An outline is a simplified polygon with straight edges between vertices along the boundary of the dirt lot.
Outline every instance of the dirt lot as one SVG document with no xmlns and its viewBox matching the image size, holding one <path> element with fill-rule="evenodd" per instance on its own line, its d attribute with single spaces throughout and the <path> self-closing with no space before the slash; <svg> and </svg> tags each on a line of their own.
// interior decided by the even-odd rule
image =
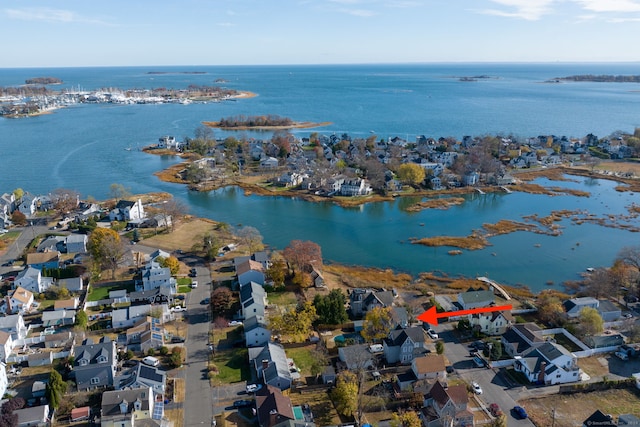
<svg viewBox="0 0 640 427">
<path fill-rule="evenodd" d="M 554 395 L 542 398 L 525 401 L 523 405 L 534 423 L 539 426 L 553 426 L 553 413 L 555 409 L 555 427 L 571 427 L 579 425 L 597 409 L 606 414 L 611 414 L 616 418 L 622 413 L 640 414 L 640 392 L 636 389 L 623 389 L 621 390 L 612 390 L 584 393 L 578 393 L 570 395 Z"/>
<path fill-rule="evenodd" d="M 145 245 L 159 248 L 168 251 L 181 250 L 186 251 L 190 251 L 194 244 L 199 242 L 205 233 L 214 233 L 217 222 L 206 219 L 197 218 L 189 221 L 180 223 L 173 232 L 158 235 L 145 239 L 140 243 Z"/>
</svg>

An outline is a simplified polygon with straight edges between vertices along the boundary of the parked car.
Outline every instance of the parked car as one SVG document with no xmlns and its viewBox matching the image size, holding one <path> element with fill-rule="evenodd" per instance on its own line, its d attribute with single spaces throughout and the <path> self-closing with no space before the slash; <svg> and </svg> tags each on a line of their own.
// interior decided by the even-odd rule
<svg viewBox="0 0 640 427">
<path fill-rule="evenodd" d="M 180 305 L 176 305 L 176 306 L 171 307 L 171 311 L 175 312 L 179 312 L 186 311 L 186 308 Z"/>
<path fill-rule="evenodd" d="M 127 360 L 123 362 L 123 367 L 133 367 L 137 366 L 138 362 L 139 361 L 133 360 Z"/>
<path fill-rule="evenodd" d="M 519 406 L 514 406 L 513 410 L 517 417 L 521 419 L 525 419 L 528 418 L 528 415 L 526 411 L 523 407 Z"/>
<path fill-rule="evenodd" d="M 483 391 L 480 385 L 476 382 L 472 382 L 472 389 L 474 393 L 479 395 L 483 394 Z"/>
<path fill-rule="evenodd" d="M 472 359 L 475 366 L 481 368 L 479 367 L 484 367 L 485 365 L 484 361 L 477 355 L 475 355 Z"/>
<path fill-rule="evenodd" d="M 253 405 L 253 401 L 251 400 L 236 400 L 238 401 L 234 401 L 233 406 L 235 408 L 241 408 L 248 407 Z"/>
<path fill-rule="evenodd" d="M 489 412 L 495 417 L 497 417 L 503 415 L 503 413 L 498 404 L 497 403 L 493 403 L 489 405 Z"/>
<path fill-rule="evenodd" d="M 451 365 L 447 365 L 449 366 L 446 366 L 446 372 L 450 374 L 451 374 L 455 372 L 455 368 Z"/>
<path fill-rule="evenodd" d="M 173 336 L 171 339 L 171 343 L 184 343 L 185 341 L 185 339 L 181 337 L 177 336 Z"/>
<path fill-rule="evenodd" d="M 200 304 L 202 305 L 206 305 L 210 303 L 210 298 L 208 297 L 201 300 Z"/>
<path fill-rule="evenodd" d="M 479 340 L 470 344 L 469 347 L 478 350 L 482 350 L 485 348 L 485 344 L 483 341 Z"/>
<path fill-rule="evenodd" d="M 195 277 L 197 276 L 197 272 L 196 268 L 191 268 L 189 273 L 189 277 Z"/>
<path fill-rule="evenodd" d="M 243 325 L 243 322 L 241 321 L 237 321 L 235 320 L 230 322 L 229 321 L 228 326 L 238 326 Z"/>
<path fill-rule="evenodd" d="M 628 303 L 633 303 L 638 302 L 638 297 L 634 295 L 632 295 L 628 294 L 623 297 L 624 301 Z"/>
<path fill-rule="evenodd" d="M 248 384 L 247 383 L 246 388 L 247 393 L 254 393 L 262 388 L 262 384 Z"/>
<path fill-rule="evenodd" d="M 192 281 L 191 286 L 190 284 L 191 288 L 197 288 L 198 286 L 198 282 L 196 281 Z"/>
<path fill-rule="evenodd" d="M 439 339 L 439 338 L 438 334 L 432 329 L 430 327 L 427 331 L 427 335 L 428 334 L 430 338 L 434 340 Z"/>
<path fill-rule="evenodd" d="M 629 359 L 629 357 L 627 353 L 623 351 L 617 351 L 613 354 L 615 354 L 615 356 L 624 361 L 630 360 Z"/>
</svg>

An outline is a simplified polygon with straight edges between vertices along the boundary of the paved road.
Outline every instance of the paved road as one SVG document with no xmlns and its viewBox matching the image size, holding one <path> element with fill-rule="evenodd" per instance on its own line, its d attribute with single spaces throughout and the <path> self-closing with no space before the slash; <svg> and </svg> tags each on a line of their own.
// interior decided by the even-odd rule
<svg viewBox="0 0 640 427">
<path fill-rule="evenodd" d="M 457 341 L 452 331 L 454 324 L 446 323 L 435 328 L 445 343 L 445 354 L 462 379 L 469 383 L 476 381 L 481 387 L 483 391 L 482 395 L 475 397 L 486 407 L 492 403 L 497 403 L 506 415 L 508 426 L 511 427 L 535 426 L 529 419 L 524 420 L 516 419 L 511 410 L 517 404 L 514 398 L 514 394 L 517 399 L 518 393 L 510 393 L 508 385 L 503 382 L 502 378 L 498 375 L 492 369 L 475 367 L 469 355 L 469 350 L 466 344 L 462 344 Z"/>
<path fill-rule="evenodd" d="M 23 254 L 25 248 L 31 241 L 35 237 L 48 232 L 48 228 L 46 226 L 46 221 L 44 221 L 44 225 L 41 225 L 42 220 L 38 220 L 37 225 L 35 221 L 33 226 L 11 228 L 11 231 L 20 231 L 21 233 L 18 237 L 7 249 L 5 253 L 0 260 L 0 264 L 2 264 L 9 260 L 15 260 Z M 0 275 L 8 272 L 21 270 L 21 268 L 7 267 L 0 267 Z"/>
<path fill-rule="evenodd" d="M 186 427 L 206 425 L 211 425 L 213 414 L 211 390 L 207 376 L 207 365 L 209 353 L 208 345 L 209 321 L 208 305 L 199 304 L 203 299 L 210 296 L 211 287 L 209 269 L 201 265 L 196 265 L 198 286 L 189 293 L 186 300 L 188 331 L 185 345 L 187 349 L 187 360 L 185 370 L 185 390 L 186 394 L 184 407 L 185 411 L 184 418 Z"/>
</svg>

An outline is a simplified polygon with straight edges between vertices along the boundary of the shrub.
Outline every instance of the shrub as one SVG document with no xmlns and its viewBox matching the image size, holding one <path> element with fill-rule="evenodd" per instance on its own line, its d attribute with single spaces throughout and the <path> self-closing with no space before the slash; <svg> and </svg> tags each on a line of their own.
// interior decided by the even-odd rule
<svg viewBox="0 0 640 427">
<path fill-rule="evenodd" d="M 162 356 L 166 356 L 169 352 L 169 350 L 166 346 L 162 346 L 159 351 Z"/>
</svg>

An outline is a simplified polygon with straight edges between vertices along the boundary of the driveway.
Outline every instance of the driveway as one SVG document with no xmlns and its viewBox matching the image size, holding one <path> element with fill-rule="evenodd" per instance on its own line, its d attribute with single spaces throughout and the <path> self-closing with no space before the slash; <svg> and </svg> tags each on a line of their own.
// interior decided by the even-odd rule
<svg viewBox="0 0 640 427">
<path fill-rule="evenodd" d="M 187 310 L 186 315 L 188 330 L 185 345 L 187 349 L 187 357 L 185 371 L 185 391 L 184 418 L 185 426 L 210 425 L 213 415 L 211 388 L 207 376 L 208 370 L 207 366 L 209 353 L 208 344 L 208 336 L 210 323 L 208 305 L 199 304 L 203 299 L 210 296 L 211 287 L 209 269 L 201 265 L 196 265 L 197 275 L 194 279 L 198 281 L 199 286 L 187 294 L 186 303 Z"/>
<path fill-rule="evenodd" d="M 480 385 L 483 391 L 483 395 L 476 395 L 476 397 L 486 408 L 492 403 L 497 403 L 503 411 L 507 417 L 507 425 L 510 427 L 535 426 L 529 419 L 522 420 L 514 418 L 513 414 L 511 410 L 517 403 L 509 392 L 509 387 L 494 370 L 486 368 L 477 368 L 472 362 L 467 345 L 458 342 L 453 333 L 453 328 L 455 323 L 446 323 L 442 325 L 438 325 L 435 329 L 445 344 L 445 355 L 456 370 L 460 377 L 468 383 L 475 381 Z"/>
</svg>

